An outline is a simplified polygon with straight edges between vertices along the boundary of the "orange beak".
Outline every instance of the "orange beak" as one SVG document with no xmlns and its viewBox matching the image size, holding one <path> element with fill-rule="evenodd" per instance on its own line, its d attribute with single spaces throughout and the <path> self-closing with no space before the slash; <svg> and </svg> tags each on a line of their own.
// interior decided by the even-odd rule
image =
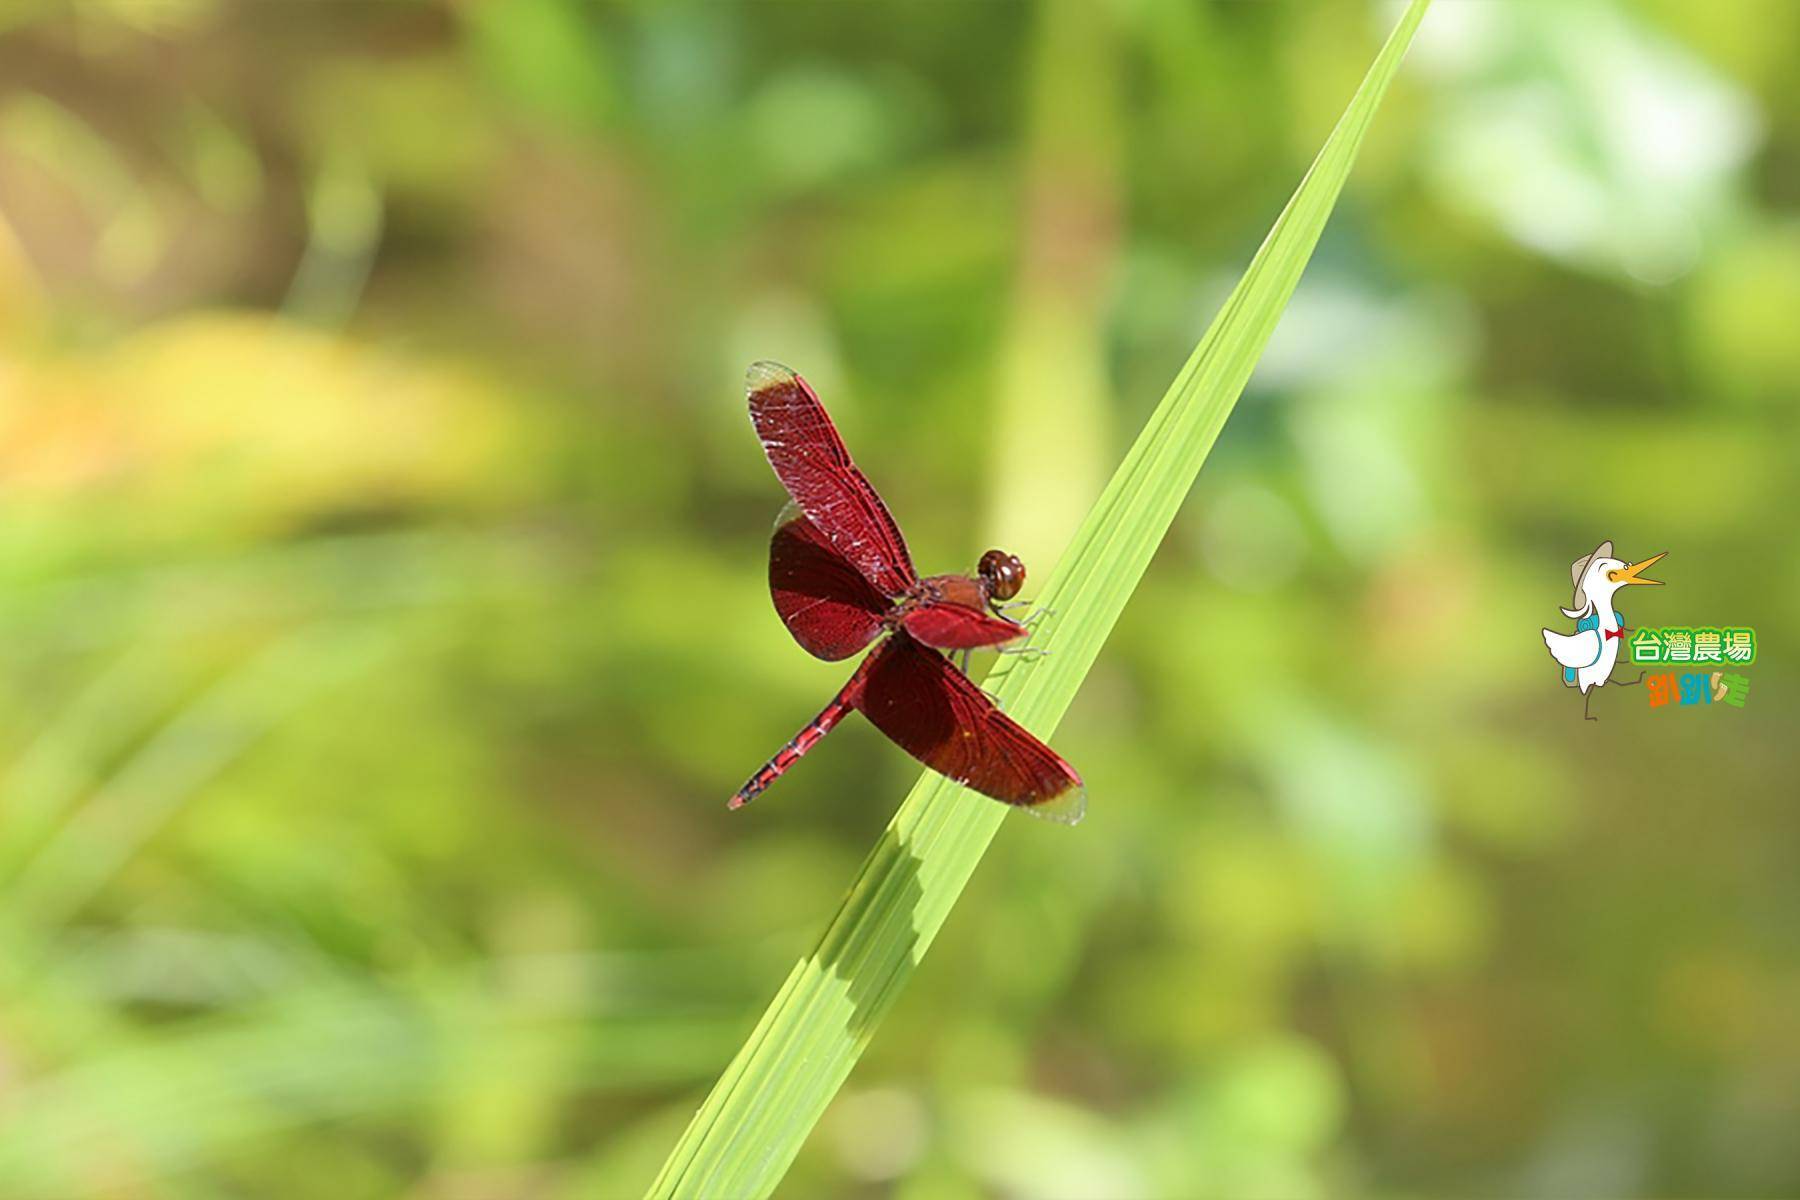
<svg viewBox="0 0 1800 1200">
<path fill-rule="evenodd" d="M 1638 577 L 1639 573 L 1664 557 L 1667 552 L 1662 552 L 1650 558 L 1619 569 L 1608 571 L 1608 579 L 1617 584 L 1661 585 L 1663 581 Z"/>
</svg>

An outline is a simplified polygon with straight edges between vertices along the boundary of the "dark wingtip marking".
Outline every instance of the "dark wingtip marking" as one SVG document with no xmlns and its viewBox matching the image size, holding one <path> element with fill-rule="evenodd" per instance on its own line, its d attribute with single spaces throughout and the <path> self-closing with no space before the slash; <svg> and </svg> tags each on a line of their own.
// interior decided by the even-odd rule
<svg viewBox="0 0 1800 1200">
<path fill-rule="evenodd" d="M 775 386 L 785 386 L 798 378 L 796 373 L 784 365 L 772 360 L 757 360 L 748 367 L 746 373 L 746 393 L 751 396 Z"/>
</svg>

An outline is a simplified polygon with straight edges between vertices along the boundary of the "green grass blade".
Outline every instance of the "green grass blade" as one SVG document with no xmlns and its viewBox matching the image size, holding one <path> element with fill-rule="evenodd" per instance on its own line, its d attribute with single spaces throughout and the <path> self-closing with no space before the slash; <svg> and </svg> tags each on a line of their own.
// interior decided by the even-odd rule
<svg viewBox="0 0 1800 1200">
<path fill-rule="evenodd" d="M 926 772 L 878 841 L 814 952 L 799 962 L 674 1149 L 650 1192 L 653 1197 L 765 1196 L 772 1192 L 937 932 L 1009 810 Z M 1071 701 L 1171 522 L 1254 367 L 1306 265 L 1365 133 L 1430 0 L 1413 0 L 1263 245 L 1077 533 L 1037 601 L 1061 615 L 1036 643 L 1054 647 L 1055 654 L 1030 662 L 1014 661 L 994 688 L 1011 715 L 1042 736 L 1051 732 Z"/>
</svg>

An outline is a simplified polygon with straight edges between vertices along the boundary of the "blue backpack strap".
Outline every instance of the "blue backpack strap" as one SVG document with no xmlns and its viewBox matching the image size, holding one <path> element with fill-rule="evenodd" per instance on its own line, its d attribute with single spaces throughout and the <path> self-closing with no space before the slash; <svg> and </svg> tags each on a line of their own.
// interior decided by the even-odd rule
<svg viewBox="0 0 1800 1200">
<path fill-rule="evenodd" d="M 1597 611 L 1580 618 L 1577 623 L 1576 632 L 1594 631 L 1598 632 L 1600 623 Z M 1575 669 L 1565 667 L 1564 672 L 1565 682 L 1572 682 L 1575 674 Z M 1605 639 L 1601 637 L 1601 648 L 1597 650 L 1593 661 L 1597 663 L 1604 652 L 1604 645 Z M 1618 615 L 1615 611 L 1615 620 L 1618 620 Z"/>
</svg>

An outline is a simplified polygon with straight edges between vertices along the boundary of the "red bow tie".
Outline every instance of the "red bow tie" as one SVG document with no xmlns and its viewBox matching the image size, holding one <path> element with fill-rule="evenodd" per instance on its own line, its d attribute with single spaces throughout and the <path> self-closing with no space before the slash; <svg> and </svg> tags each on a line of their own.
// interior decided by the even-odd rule
<svg viewBox="0 0 1800 1200">
<path fill-rule="evenodd" d="M 1617 630 L 1608 630 L 1604 631 L 1604 636 L 1603 640 L 1617 638 L 1622 640 L 1623 636 L 1623 629 Z"/>
</svg>

